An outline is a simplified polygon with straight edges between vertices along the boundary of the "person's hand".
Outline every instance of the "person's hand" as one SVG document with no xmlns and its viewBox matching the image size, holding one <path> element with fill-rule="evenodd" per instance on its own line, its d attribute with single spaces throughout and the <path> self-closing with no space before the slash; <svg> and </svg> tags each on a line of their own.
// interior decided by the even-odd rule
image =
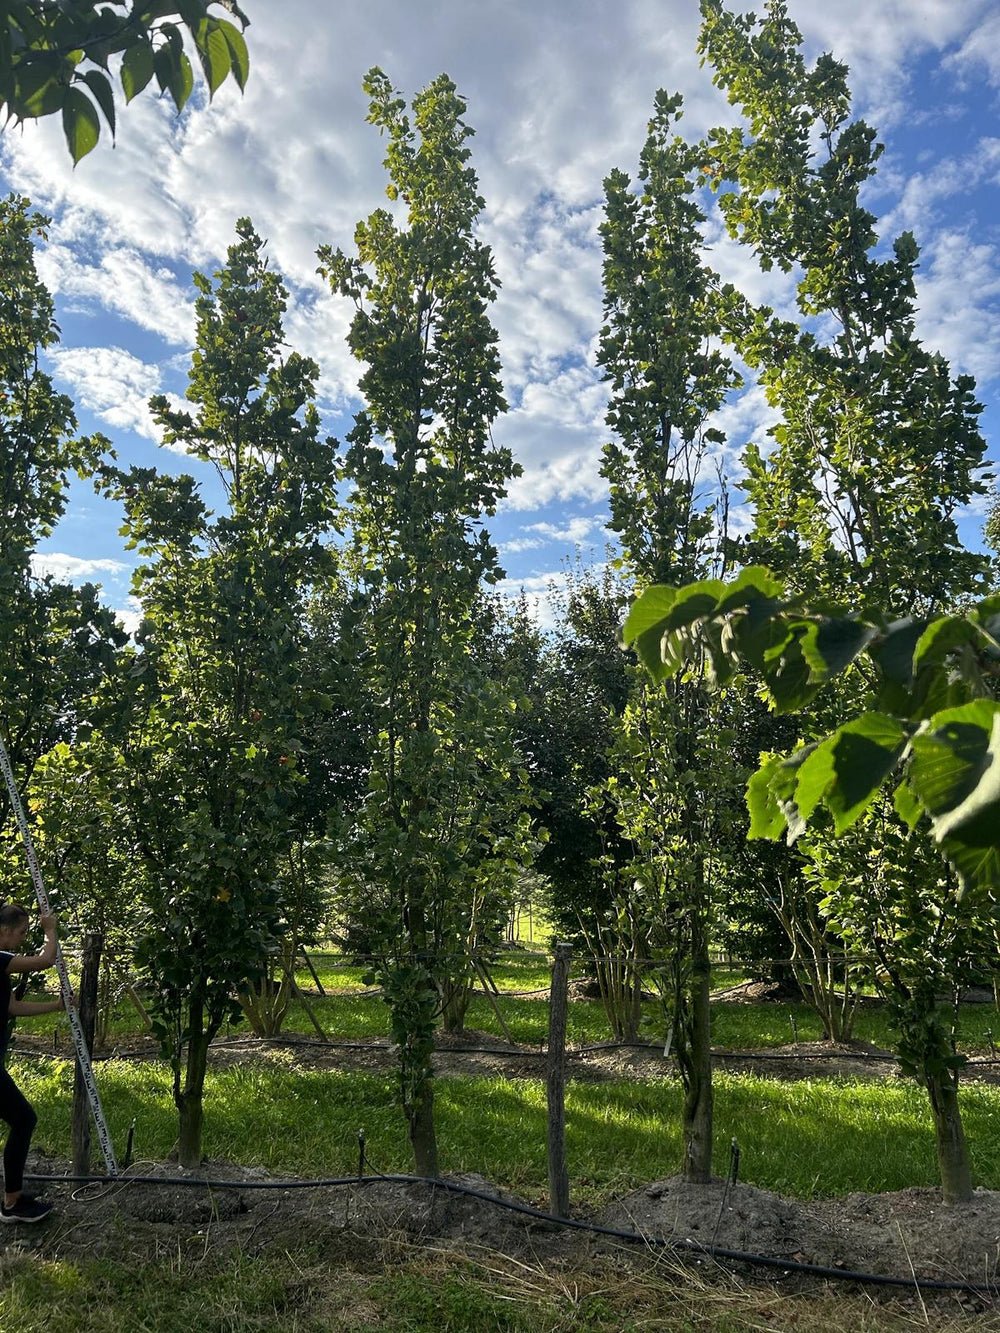
<svg viewBox="0 0 1000 1333">
<path fill-rule="evenodd" d="M 51 913 L 40 915 L 39 922 L 47 937 L 53 937 L 57 934 L 58 919 L 55 915 Z"/>
</svg>

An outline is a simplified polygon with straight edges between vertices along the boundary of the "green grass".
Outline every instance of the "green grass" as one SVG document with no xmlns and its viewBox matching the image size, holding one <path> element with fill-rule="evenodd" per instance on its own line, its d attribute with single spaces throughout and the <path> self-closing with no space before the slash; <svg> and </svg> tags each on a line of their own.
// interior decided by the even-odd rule
<svg viewBox="0 0 1000 1333">
<path fill-rule="evenodd" d="M 597 1258 L 548 1271 L 539 1264 L 468 1258 L 386 1244 L 376 1257 L 356 1238 L 354 1258 L 306 1244 L 259 1254 L 203 1252 L 200 1239 L 196 1247 L 179 1247 L 170 1257 L 143 1255 L 127 1260 L 9 1255 L 0 1259 L 0 1327 L 30 1333 L 120 1333 L 228 1333 L 385 1333 L 659 1333 L 735 1333 L 786 1328 L 824 1329 L 826 1333 L 890 1333 L 915 1327 L 912 1307 L 868 1298 L 849 1290 L 798 1296 L 761 1285 L 707 1281 L 695 1272 Z M 959 1320 L 952 1315 L 934 1323 L 941 1329 L 994 1329 L 979 1316 Z"/>
<path fill-rule="evenodd" d="M 924 1094 L 911 1082 L 819 1080 L 789 1082 L 718 1072 L 715 1079 L 717 1171 L 724 1174 L 731 1137 L 741 1143 L 741 1177 L 760 1186 L 803 1198 L 935 1184 L 937 1178 L 933 1136 Z M 230 1069 L 210 1071 L 206 1085 L 204 1151 L 209 1156 L 306 1176 L 351 1174 L 357 1167 L 357 1129 L 365 1128 L 370 1157 L 376 1171 L 408 1171 L 411 1158 L 391 1076 L 300 1069 L 256 1059 Z M 678 1170 L 680 1086 L 674 1078 L 632 1082 L 570 1083 L 567 1090 L 567 1150 L 575 1197 L 597 1202 Z M 442 1170 L 477 1171 L 529 1197 L 542 1197 L 546 1187 L 544 1083 L 537 1079 L 440 1078 L 436 1083 L 437 1123 Z M 136 1120 L 136 1156 L 162 1161 L 174 1143 L 176 1123 L 167 1069 L 157 1064 L 110 1061 L 98 1067 L 99 1084 L 112 1138 L 121 1146 L 131 1120 Z M 49 1153 L 68 1156 L 72 1080 L 69 1061 L 12 1061 L 12 1071 L 40 1115 L 35 1142 Z M 977 1184 L 1000 1187 L 1000 1088 L 970 1084 L 962 1090 L 962 1104 Z"/>
</svg>

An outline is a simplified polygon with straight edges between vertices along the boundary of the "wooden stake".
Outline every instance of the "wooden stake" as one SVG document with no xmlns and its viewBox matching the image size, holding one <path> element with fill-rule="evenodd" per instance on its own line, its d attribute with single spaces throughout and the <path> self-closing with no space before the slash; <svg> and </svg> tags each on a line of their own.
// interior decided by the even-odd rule
<svg viewBox="0 0 1000 1333">
<path fill-rule="evenodd" d="M 556 947 L 551 979 L 547 1074 L 548 1133 L 547 1141 L 550 1212 L 560 1217 L 569 1216 L 569 1181 L 565 1147 L 565 1055 L 569 968 L 572 946 L 560 942 Z"/>
<path fill-rule="evenodd" d="M 84 938 L 82 971 L 78 995 L 78 1013 L 88 1053 L 93 1053 L 103 937 L 97 933 L 91 933 Z M 90 1107 L 86 1083 L 78 1060 L 75 1070 L 71 1131 L 73 1174 L 86 1176 L 90 1171 L 91 1134 L 90 1129 Z"/>
</svg>

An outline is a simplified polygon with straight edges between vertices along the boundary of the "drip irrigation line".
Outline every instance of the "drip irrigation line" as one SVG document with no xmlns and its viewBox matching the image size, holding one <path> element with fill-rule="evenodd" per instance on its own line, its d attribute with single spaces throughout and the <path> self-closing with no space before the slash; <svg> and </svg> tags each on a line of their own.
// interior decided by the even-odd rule
<svg viewBox="0 0 1000 1333">
<path fill-rule="evenodd" d="M 563 1218 L 528 1205 L 443 1179 L 403 1174 L 372 1175 L 267 1181 L 238 1181 L 188 1177 L 138 1176 L 119 1175 L 113 1178 L 115 1185 L 128 1184 L 235 1190 L 280 1190 L 349 1187 L 381 1184 L 424 1185 L 453 1194 L 473 1198 L 558 1228 L 580 1231 L 683 1254 L 731 1261 L 780 1271 L 862 1284 L 931 1291 L 963 1292 L 992 1297 L 1000 1296 L 1000 1284 L 887 1275 L 827 1266 L 681 1239 L 650 1235 L 635 1230 L 627 1231 L 579 1219 Z M 25 1173 L 25 1179 L 44 1184 L 79 1184 L 110 1183 L 109 1176 Z"/>
</svg>

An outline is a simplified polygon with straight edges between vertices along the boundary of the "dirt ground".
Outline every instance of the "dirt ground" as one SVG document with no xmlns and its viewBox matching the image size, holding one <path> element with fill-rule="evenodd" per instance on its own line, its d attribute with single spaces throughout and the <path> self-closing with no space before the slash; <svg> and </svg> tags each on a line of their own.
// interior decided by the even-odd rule
<svg viewBox="0 0 1000 1333">
<path fill-rule="evenodd" d="M 465 1250 L 470 1246 L 545 1263 L 578 1262 L 592 1256 L 626 1253 L 625 1263 L 652 1262 L 666 1251 L 657 1242 L 682 1241 L 769 1256 L 774 1259 L 870 1273 L 1000 1285 L 1000 1192 L 979 1190 L 970 1206 L 954 1210 L 943 1206 L 938 1189 L 916 1189 L 801 1203 L 746 1184 L 693 1187 L 676 1178 L 652 1182 L 584 1221 L 638 1235 L 633 1242 L 560 1228 L 475 1197 L 419 1184 L 397 1184 L 378 1181 L 314 1188 L 259 1188 L 274 1183 L 262 1169 L 208 1161 L 196 1178 L 169 1164 L 135 1167 L 137 1174 L 228 1182 L 232 1187 L 121 1181 L 78 1189 L 65 1183 L 47 1187 L 59 1210 L 44 1227 L 8 1229 L 0 1240 L 8 1251 L 22 1249 L 63 1257 L 135 1254 L 163 1255 L 190 1245 L 252 1253 L 275 1245 L 289 1247 L 306 1235 L 332 1253 L 353 1253 L 395 1237 Z M 242 1036 L 215 1045 L 211 1060 L 221 1065 L 275 1057 L 309 1067 L 390 1072 L 394 1057 L 383 1042 L 348 1042 L 332 1046 L 296 1037 L 270 1043 Z M 774 1052 L 717 1053 L 719 1066 L 790 1078 L 825 1076 L 897 1077 L 892 1060 L 862 1060 L 863 1051 L 801 1042 Z M 509 1047 L 493 1034 L 471 1031 L 441 1038 L 435 1064 L 439 1075 L 545 1077 L 544 1053 L 529 1047 Z M 596 1049 L 570 1054 L 567 1074 L 576 1079 L 654 1078 L 673 1071 L 659 1046 L 619 1049 Z M 500 1200 L 513 1198 L 480 1176 L 452 1177 L 453 1183 Z M 68 1173 L 68 1163 L 34 1156 L 28 1169 L 44 1176 Z M 137 1040 L 113 1052 L 120 1058 L 154 1058 L 153 1044 Z M 735 1263 L 735 1272 L 782 1280 L 782 1270 L 763 1270 Z M 713 1267 L 713 1259 L 688 1253 L 683 1261 Z M 991 1064 L 977 1073 L 994 1081 L 998 1071 Z M 977 1077 L 975 1061 L 964 1077 Z"/>
<path fill-rule="evenodd" d="M 973 1204 L 961 1209 L 944 1208 L 935 1189 L 910 1189 L 890 1194 L 801 1203 L 746 1184 L 693 1187 L 676 1178 L 653 1182 L 584 1221 L 637 1236 L 629 1240 L 559 1227 L 496 1205 L 514 1198 L 480 1176 L 470 1174 L 447 1178 L 465 1194 L 420 1183 L 392 1183 L 373 1178 L 340 1186 L 261 1188 L 275 1183 L 263 1170 L 208 1160 L 196 1176 L 169 1165 L 137 1165 L 135 1178 L 86 1187 L 54 1183 L 44 1191 L 58 1204 L 52 1219 L 41 1227 L 9 1229 L 0 1239 L 7 1252 L 31 1252 L 41 1257 L 134 1259 L 161 1257 L 190 1248 L 245 1254 L 292 1250 L 306 1238 L 328 1257 L 376 1258 L 379 1246 L 398 1238 L 462 1254 L 482 1251 L 549 1266 L 571 1265 L 599 1258 L 627 1265 L 653 1264 L 671 1253 L 658 1243 L 676 1240 L 845 1270 L 937 1280 L 1000 1284 L 1000 1192 L 977 1191 Z M 792 1290 L 817 1280 L 780 1268 L 774 1270 L 688 1252 L 681 1256 L 684 1264 L 770 1283 L 784 1280 Z M 68 1162 L 34 1156 L 28 1171 L 46 1175 L 68 1174 Z M 964 1308 L 997 1309 L 988 1296 L 969 1295 Z M 884 1296 L 901 1296 L 899 1289 L 881 1289 Z M 955 1294 L 934 1298 L 956 1302 Z"/>
</svg>

